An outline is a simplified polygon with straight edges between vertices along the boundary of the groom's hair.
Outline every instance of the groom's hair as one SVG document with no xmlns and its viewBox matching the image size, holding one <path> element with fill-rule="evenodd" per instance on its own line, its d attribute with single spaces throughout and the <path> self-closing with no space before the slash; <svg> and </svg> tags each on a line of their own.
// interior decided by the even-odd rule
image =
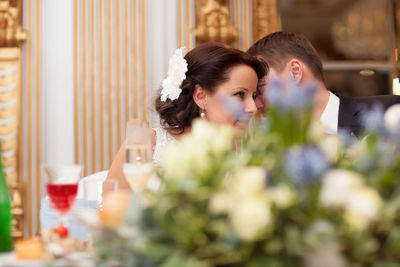
<svg viewBox="0 0 400 267">
<path fill-rule="evenodd" d="M 260 39 L 249 48 L 247 52 L 254 56 L 260 57 L 267 63 L 269 67 L 274 69 L 278 72 L 281 73 L 290 59 L 295 58 L 303 62 L 312 72 L 315 78 L 323 82 L 324 81 L 322 61 L 317 51 L 312 45 L 304 36 L 289 32 L 274 32 Z"/>
</svg>

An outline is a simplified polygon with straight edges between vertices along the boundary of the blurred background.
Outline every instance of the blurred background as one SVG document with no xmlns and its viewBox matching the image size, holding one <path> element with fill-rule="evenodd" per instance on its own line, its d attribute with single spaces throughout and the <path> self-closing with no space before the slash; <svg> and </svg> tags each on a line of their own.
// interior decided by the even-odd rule
<svg viewBox="0 0 400 267">
<path fill-rule="evenodd" d="M 246 50 L 255 41 L 267 34 L 278 30 L 291 31 L 305 35 L 315 46 L 324 60 L 327 87 L 334 92 L 350 96 L 361 96 L 381 94 L 400 94 L 398 83 L 398 27 L 400 19 L 400 1 L 394 0 L 172 0 L 0 0 L 0 133 L 3 161 L 13 198 L 13 233 L 15 237 L 27 236 L 38 233 L 40 200 L 44 195 L 43 182 L 40 166 L 44 163 L 80 163 L 84 165 L 86 175 L 108 169 L 117 150 L 124 139 L 125 122 L 130 119 L 148 120 L 152 126 L 158 126 L 158 119 L 154 114 L 153 101 L 167 70 L 169 57 L 177 47 L 184 46 L 190 49 L 202 42 L 219 41 L 240 49 Z"/>
</svg>

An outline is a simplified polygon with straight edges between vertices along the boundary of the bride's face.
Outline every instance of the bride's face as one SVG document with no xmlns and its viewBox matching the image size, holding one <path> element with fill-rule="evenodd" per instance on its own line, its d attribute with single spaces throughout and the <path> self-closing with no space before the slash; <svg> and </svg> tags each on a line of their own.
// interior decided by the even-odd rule
<svg viewBox="0 0 400 267">
<path fill-rule="evenodd" d="M 256 115 L 257 109 L 255 101 L 257 90 L 258 78 L 256 72 L 250 67 L 246 65 L 240 65 L 232 68 L 228 74 L 229 78 L 228 80 L 217 87 L 213 93 L 208 93 L 205 108 L 205 114 L 207 119 L 212 122 L 220 124 L 230 124 L 242 128 L 247 127 L 247 121 L 238 119 L 233 116 L 232 111 L 236 107 L 241 107 L 248 116 Z"/>
</svg>

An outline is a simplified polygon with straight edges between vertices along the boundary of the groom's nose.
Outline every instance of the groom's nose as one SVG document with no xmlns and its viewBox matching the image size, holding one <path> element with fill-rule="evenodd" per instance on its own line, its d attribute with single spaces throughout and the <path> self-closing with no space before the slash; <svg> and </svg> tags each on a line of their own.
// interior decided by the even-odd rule
<svg viewBox="0 0 400 267">
<path fill-rule="evenodd" d="M 263 98 L 263 97 L 261 94 L 257 96 L 254 101 L 256 105 L 258 113 L 259 112 L 263 112 L 265 105 Z"/>
</svg>

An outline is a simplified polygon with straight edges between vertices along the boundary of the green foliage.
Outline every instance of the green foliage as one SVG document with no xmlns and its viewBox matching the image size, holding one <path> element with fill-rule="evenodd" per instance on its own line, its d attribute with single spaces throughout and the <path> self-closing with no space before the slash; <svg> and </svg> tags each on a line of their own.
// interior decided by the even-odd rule
<svg viewBox="0 0 400 267">
<path fill-rule="evenodd" d="M 158 171 L 158 175 L 163 184 L 163 189 L 156 193 L 147 192 L 149 201 L 146 207 L 132 207 L 122 228 L 129 228 L 136 234 L 128 236 L 124 231 L 107 229 L 100 231 L 95 242 L 99 266 L 106 266 L 115 261 L 122 262 L 124 266 L 190 266 L 194 267 L 223 266 L 303 266 L 311 259 L 318 260 L 324 267 L 324 261 L 338 262 L 339 266 L 395 266 L 400 260 L 400 142 L 393 137 L 374 132 L 362 141 L 353 139 L 347 148 L 339 137 L 335 137 L 340 147 L 327 146 L 337 153 L 330 158 L 324 145 L 326 135 L 312 128 L 316 122 L 311 122 L 311 108 L 307 104 L 301 109 L 283 109 L 272 105 L 269 111 L 267 120 L 254 123 L 251 134 L 233 137 L 224 129 L 202 123 L 195 124 L 193 130 L 178 147 L 168 147 L 168 156 L 186 152 L 188 157 L 180 157 L 180 164 L 189 172 L 180 172 L 179 166 L 163 165 L 164 169 Z M 201 132 L 212 131 L 209 127 L 215 127 L 215 132 L 222 131 L 229 139 L 226 145 L 211 139 L 201 140 Z M 195 141 L 203 144 L 198 159 L 190 147 Z M 203 166 L 203 159 L 208 163 Z"/>
</svg>

